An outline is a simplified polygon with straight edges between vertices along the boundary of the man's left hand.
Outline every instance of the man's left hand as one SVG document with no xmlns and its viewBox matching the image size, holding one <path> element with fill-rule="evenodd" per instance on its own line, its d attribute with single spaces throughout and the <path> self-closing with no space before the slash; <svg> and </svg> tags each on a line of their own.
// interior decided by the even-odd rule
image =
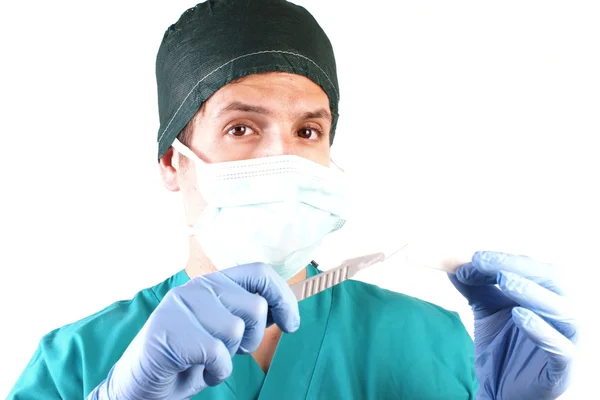
<svg viewBox="0 0 600 400">
<path fill-rule="evenodd" d="M 557 276 L 557 267 L 536 261 L 528 257 L 494 252 L 476 252 L 470 263 L 459 266 L 455 274 L 449 274 L 450 279 L 461 294 L 467 298 L 474 312 L 475 336 L 476 373 L 480 384 L 478 399 L 556 399 L 567 390 L 572 373 L 572 365 L 576 350 L 575 340 L 577 332 L 575 320 L 567 298 Z"/>
</svg>

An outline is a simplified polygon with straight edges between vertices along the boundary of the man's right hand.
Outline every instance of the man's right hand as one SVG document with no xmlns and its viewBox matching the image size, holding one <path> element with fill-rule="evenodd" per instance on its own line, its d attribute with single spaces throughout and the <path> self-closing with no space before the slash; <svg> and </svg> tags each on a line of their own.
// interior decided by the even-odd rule
<svg viewBox="0 0 600 400">
<path fill-rule="evenodd" d="M 88 400 L 187 399 L 209 386 L 215 386 L 228 378 L 232 371 L 232 355 L 237 354 L 248 354 L 254 352 L 259 346 L 269 321 L 275 322 L 283 332 L 290 333 L 298 330 L 300 319 L 297 301 L 286 282 L 268 265 L 257 263 L 234 267 L 195 278 L 184 285 L 170 290 L 101 384 L 88 396 Z"/>
</svg>

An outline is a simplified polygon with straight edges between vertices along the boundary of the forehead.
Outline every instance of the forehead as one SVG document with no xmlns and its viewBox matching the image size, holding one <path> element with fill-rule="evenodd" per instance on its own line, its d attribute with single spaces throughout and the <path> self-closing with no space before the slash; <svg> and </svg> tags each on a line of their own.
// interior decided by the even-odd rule
<svg viewBox="0 0 600 400">
<path fill-rule="evenodd" d="M 216 113 L 226 104 L 234 102 L 258 103 L 264 107 L 282 110 L 286 108 L 302 109 L 325 108 L 329 111 L 329 99 L 324 90 L 317 84 L 305 76 L 283 72 L 270 72 L 249 75 L 229 83 L 218 90 L 204 103 L 203 107 L 208 115 Z"/>
</svg>

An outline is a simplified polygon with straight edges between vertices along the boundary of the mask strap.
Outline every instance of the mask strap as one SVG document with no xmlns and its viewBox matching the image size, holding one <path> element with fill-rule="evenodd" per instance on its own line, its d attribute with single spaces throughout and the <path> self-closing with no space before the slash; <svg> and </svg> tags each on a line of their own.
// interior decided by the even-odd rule
<svg viewBox="0 0 600 400">
<path fill-rule="evenodd" d="M 204 164 L 204 162 L 190 149 L 183 144 L 177 139 L 175 139 L 171 146 L 181 154 L 193 161 L 198 161 L 202 164 Z"/>
<path fill-rule="evenodd" d="M 344 172 L 346 171 L 342 168 L 330 157 L 330 162 L 334 165 L 332 166 L 336 167 L 339 171 Z"/>
</svg>

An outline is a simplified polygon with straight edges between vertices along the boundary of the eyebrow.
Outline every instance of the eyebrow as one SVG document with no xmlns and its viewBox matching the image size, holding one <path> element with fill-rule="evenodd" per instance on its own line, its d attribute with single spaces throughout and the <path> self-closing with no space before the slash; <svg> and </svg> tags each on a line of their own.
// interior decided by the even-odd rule
<svg viewBox="0 0 600 400">
<path fill-rule="evenodd" d="M 218 111 L 217 118 L 221 117 L 225 114 L 235 111 L 249 112 L 271 116 L 273 115 L 272 111 L 264 107 L 245 103 L 239 101 L 235 101 Z M 326 119 L 331 122 L 332 118 L 331 113 L 327 109 L 323 108 L 319 108 L 319 109 L 298 114 L 295 116 L 304 119 L 320 119 L 318 118 Z"/>
</svg>

